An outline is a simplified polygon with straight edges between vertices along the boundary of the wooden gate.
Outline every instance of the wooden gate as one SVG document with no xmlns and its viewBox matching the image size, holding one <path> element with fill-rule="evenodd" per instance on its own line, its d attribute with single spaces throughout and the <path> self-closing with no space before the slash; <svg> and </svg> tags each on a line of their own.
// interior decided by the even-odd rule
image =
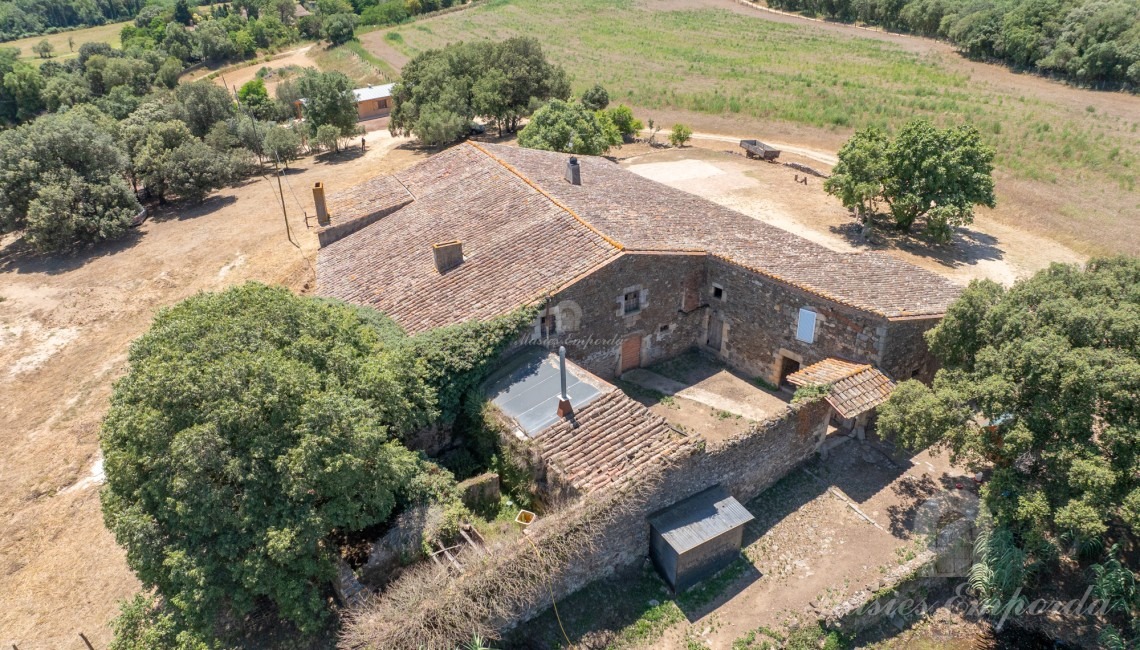
<svg viewBox="0 0 1140 650">
<path fill-rule="evenodd" d="M 641 336 L 635 335 L 625 339 L 622 344 L 621 349 L 621 360 L 620 373 L 640 367 Z"/>
</svg>

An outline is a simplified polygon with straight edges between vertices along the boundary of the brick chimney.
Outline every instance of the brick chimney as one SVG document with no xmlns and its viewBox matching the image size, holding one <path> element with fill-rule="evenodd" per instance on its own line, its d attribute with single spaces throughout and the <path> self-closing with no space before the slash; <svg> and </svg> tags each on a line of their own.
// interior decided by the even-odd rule
<svg viewBox="0 0 1140 650">
<path fill-rule="evenodd" d="M 440 275 L 458 266 L 464 261 L 461 241 L 456 240 L 447 242 L 437 243 L 432 246 L 435 265 Z"/>
<path fill-rule="evenodd" d="M 320 226 L 326 226 L 330 225 L 330 220 L 326 205 L 324 189 L 323 183 L 318 181 L 313 184 L 313 194 L 318 224 Z"/>
<path fill-rule="evenodd" d="M 578 161 L 576 157 L 570 157 L 566 165 L 565 180 L 574 185 L 581 185 L 581 169 Z"/>
</svg>

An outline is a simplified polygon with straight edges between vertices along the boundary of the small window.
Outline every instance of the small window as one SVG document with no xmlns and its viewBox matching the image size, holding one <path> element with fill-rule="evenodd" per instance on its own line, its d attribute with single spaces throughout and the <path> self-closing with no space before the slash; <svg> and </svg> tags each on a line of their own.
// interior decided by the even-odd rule
<svg viewBox="0 0 1140 650">
<path fill-rule="evenodd" d="M 670 328 L 670 324 L 664 324 L 659 327 L 659 332 L 668 332 Z"/>
<path fill-rule="evenodd" d="M 632 291 L 625 294 L 623 302 L 624 304 L 624 313 L 629 314 L 634 313 L 639 311 L 641 307 L 640 300 L 640 291 Z"/>
<path fill-rule="evenodd" d="M 725 299 L 725 296 L 723 287 L 713 284 L 712 294 L 714 299 L 723 300 Z"/>
<path fill-rule="evenodd" d="M 556 334 L 557 328 L 556 318 L 554 314 L 540 316 L 539 327 L 540 335 L 545 338 Z"/>
<path fill-rule="evenodd" d="M 808 343 L 814 343 L 814 339 L 816 327 L 816 313 L 808 309 L 802 308 L 799 311 L 796 335 L 796 339 Z"/>
<path fill-rule="evenodd" d="M 917 378 L 921 370 L 916 368 L 911 371 L 910 376 L 912 378 Z"/>
</svg>

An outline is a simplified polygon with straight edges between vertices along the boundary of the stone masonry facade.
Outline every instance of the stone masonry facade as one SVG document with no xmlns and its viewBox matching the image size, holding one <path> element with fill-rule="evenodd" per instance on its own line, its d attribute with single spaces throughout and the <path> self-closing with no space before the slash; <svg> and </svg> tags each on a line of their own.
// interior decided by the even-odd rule
<svg viewBox="0 0 1140 650">
<path fill-rule="evenodd" d="M 789 367 L 782 364 L 786 358 L 803 367 L 830 357 L 877 365 L 896 380 L 915 378 L 929 380 L 936 366 L 921 334 L 938 322 L 937 318 L 893 320 L 820 297 L 719 258 L 701 253 L 625 252 L 551 297 L 530 335 L 551 345 L 566 344 L 568 357 L 599 376 L 611 378 L 632 367 L 649 365 L 695 348 L 708 351 L 739 371 L 777 385 Z M 815 313 L 814 337 L 811 343 L 797 339 L 797 324 L 802 308 Z M 636 293 L 639 306 L 627 311 L 625 300 Z M 635 348 L 627 341 L 636 336 L 638 359 L 629 359 Z"/>
</svg>

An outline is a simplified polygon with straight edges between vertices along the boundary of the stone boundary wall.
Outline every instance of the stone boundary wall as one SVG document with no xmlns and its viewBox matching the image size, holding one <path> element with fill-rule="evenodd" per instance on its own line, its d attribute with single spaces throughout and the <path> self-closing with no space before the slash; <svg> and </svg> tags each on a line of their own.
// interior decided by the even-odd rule
<svg viewBox="0 0 1140 650">
<path fill-rule="evenodd" d="M 592 548 L 572 559 L 553 583 L 554 598 L 560 599 L 577 591 L 591 582 L 612 574 L 616 569 L 638 563 L 648 556 L 650 531 L 648 516 L 681 500 L 720 483 L 742 503 L 750 501 L 815 453 L 825 436 L 830 407 L 824 400 L 789 406 L 785 411 L 728 440 L 709 445 L 695 436 L 687 454 L 665 469 L 655 486 L 619 520 L 611 523 L 595 542 Z M 549 604 L 548 595 L 533 608 L 520 614 L 514 625 L 530 619 Z M 553 517 L 575 517 L 575 509 L 571 508 Z M 537 536 L 542 535 L 542 527 L 536 524 L 528 533 Z"/>
<path fill-rule="evenodd" d="M 551 605 L 551 596 L 559 600 L 624 566 L 638 563 L 649 554 L 649 515 L 716 484 L 723 484 L 738 500 L 749 501 L 815 453 L 824 436 L 830 407 L 822 400 L 789 406 L 785 411 L 726 441 L 710 444 L 695 436 L 669 461 L 624 484 L 587 495 L 529 525 L 521 538 L 505 539 L 487 548 L 488 553 L 468 556 L 461 576 L 423 562 L 393 582 L 380 595 L 367 598 L 348 613 L 340 647 L 408 649 L 423 648 L 424 639 L 409 636 L 409 630 L 429 630 L 431 647 L 451 647 L 469 639 L 473 629 L 488 637 L 523 623 Z"/>
</svg>

